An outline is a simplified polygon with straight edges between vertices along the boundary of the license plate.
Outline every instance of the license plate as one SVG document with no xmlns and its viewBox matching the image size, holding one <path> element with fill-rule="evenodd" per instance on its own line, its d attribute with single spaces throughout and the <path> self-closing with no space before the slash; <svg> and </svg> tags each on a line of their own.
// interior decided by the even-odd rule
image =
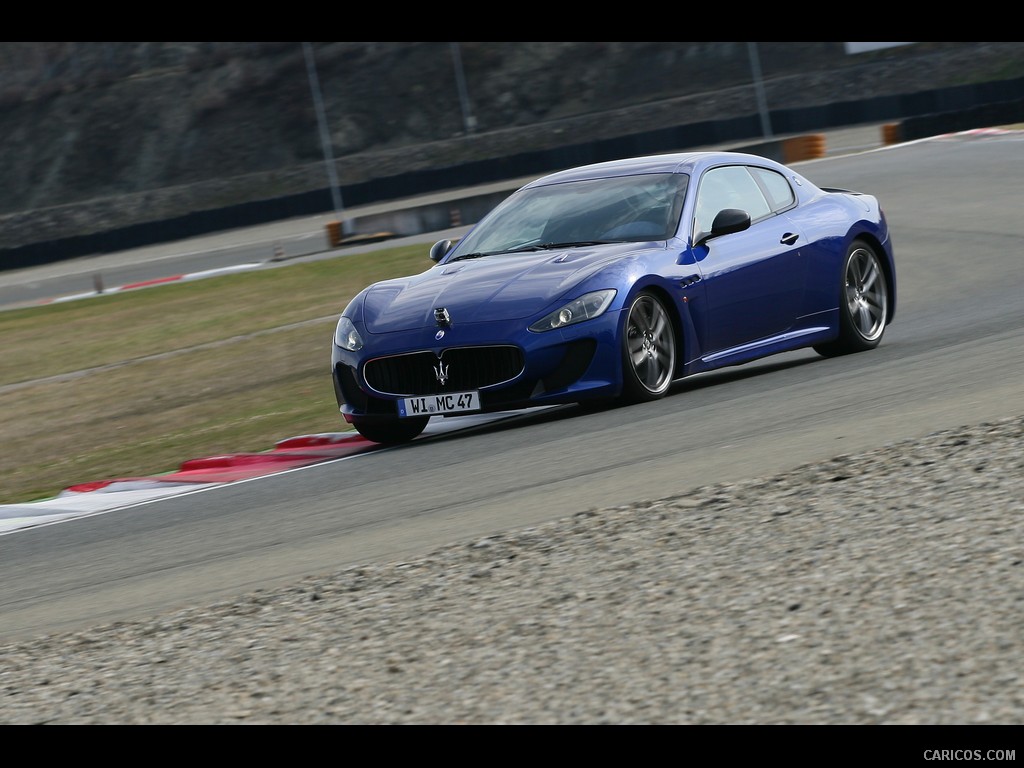
<svg viewBox="0 0 1024 768">
<path fill-rule="evenodd" d="M 477 391 L 461 392 L 406 398 L 397 401 L 399 417 L 408 417 L 451 414 L 456 413 L 474 412 L 480 409 L 479 395 Z"/>
</svg>

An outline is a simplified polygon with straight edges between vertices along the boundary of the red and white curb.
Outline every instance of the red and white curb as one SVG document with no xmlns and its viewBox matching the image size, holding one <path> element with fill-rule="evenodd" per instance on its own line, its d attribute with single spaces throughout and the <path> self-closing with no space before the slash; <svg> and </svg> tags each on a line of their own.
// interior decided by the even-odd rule
<svg viewBox="0 0 1024 768">
<path fill-rule="evenodd" d="M 196 272 L 151 279 L 92 291 L 37 300 L 34 304 L 41 305 L 71 301 L 106 295 L 176 282 L 207 278 L 227 274 L 251 270 L 265 266 L 264 262 L 253 262 L 244 264 L 230 266 Z"/>
<path fill-rule="evenodd" d="M 241 481 L 249 480 L 330 461 L 348 458 L 386 448 L 354 432 L 303 435 L 279 441 L 272 450 L 264 452 L 224 454 L 185 461 L 176 472 L 148 477 L 126 477 L 78 484 L 69 487 L 53 498 L 22 504 L 0 505 L 0 536 L 25 529 L 103 513 L 147 502 Z M 547 410 L 551 406 L 545 408 L 463 416 L 454 419 L 432 418 L 422 436 L 466 429 L 534 411 Z"/>
<path fill-rule="evenodd" d="M 185 461 L 176 472 L 148 477 L 130 477 L 83 483 L 68 487 L 56 497 L 32 503 L 0 506 L 0 535 L 18 530 L 111 510 L 144 502 L 191 492 L 197 489 L 260 477 L 291 469 L 366 452 L 378 446 L 353 433 L 300 436 L 281 441 L 269 452 L 227 454 Z"/>
</svg>

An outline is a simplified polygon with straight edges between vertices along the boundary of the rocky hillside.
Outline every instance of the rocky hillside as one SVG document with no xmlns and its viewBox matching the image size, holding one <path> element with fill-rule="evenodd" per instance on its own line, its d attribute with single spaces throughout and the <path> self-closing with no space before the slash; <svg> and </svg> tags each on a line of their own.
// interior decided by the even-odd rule
<svg viewBox="0 0 1024 768">
<path fill-rule="evenodd" d="M 130 220 L 183 212 L 161 210 L 164 189 L 179 188 L 173 206 L 182 207 L 182 187 L 193 211 L 326 187 L 327 180 L 306 48 L 297 42 L 116 43 L 4 43 L 0 54 L 0 224 L 21 214 L 103 198 L 121 197 Z M 310 44 L 335 166 L 342 185 L 419 169 L 757 112 L 750 44 L 722 42 L 338 42 Z M 768 43 L 755 44 L 768 108 L 780 109 L 1024 76 L 1024 47 L 1019 43 L 923 43 L 848 55 L 843 43 Z M 73 219 L 66 209 L 54 222 Z"/>
</svg>

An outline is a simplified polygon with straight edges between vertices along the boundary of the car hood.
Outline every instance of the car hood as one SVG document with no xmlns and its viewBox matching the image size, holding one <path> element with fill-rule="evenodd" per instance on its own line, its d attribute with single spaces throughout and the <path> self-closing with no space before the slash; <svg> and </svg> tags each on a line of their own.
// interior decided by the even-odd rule
<svg viewBox="0 0 1024 768">
<path fill-rule="evenodd" d="M 474 322 L 496 322 L 520 319 L 537 314 L 610 263 L 620 261 L 625 254 L 637 251 L 637 243 L 564 251 L 501 255 L 437 265 L 419 275 L 378 283 L 366 289 L 363 304 L 363 319 L 366 329 L 373 334 L 435 327 L 434 308 L 447 308 L 453 325 Z M 612 284 L 596 287 L 617 287 Z"/>
</svg>

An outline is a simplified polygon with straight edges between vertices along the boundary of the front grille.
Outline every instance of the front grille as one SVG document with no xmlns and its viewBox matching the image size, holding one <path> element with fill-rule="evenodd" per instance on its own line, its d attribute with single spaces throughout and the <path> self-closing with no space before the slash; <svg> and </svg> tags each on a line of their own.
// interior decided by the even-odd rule
<svg viewBox="0 0 1024 768">
<path fill-rule="evenodd" d="M 369 360 L 364 366 L 364 377 L 368 386 L 379 393 L 400 396 L 418 396 L 479 389 L 510 381 L 522 373 L 524 366 L 523 352 L 516 346 L 491 346 L 446 349 L 439 355 L 426 351 Z"/>
</svg>

